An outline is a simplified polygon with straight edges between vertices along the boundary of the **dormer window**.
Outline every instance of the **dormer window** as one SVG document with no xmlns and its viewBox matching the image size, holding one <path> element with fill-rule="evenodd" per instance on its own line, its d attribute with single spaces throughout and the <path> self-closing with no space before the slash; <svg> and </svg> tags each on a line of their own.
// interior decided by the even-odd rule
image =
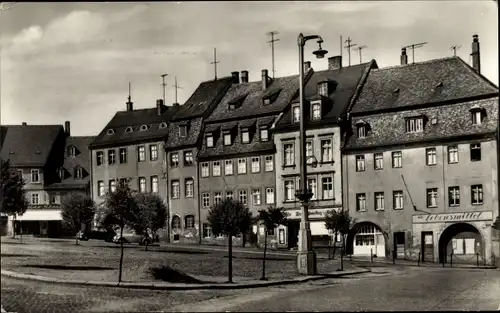
<svg viewBox="0 0 500 313">
<path fill-rule="evenodd" d="M 328 88 L 328 81 L 318 82 L 318 93 L 319 95 L 327 97 L 329 95 Z"/>
<path fill-rule="evenodd" d="M 244 101 L 247 96 L 246 94 L 239 96 L 229 101 L 228 105 L 228 109 L 230 110 L 234 110 L 238 108 L 242 105 Z"/>
<path fill-rule="evenodd" d="M 299 123 L 300 121 L 300 107 L 297 105 L 292 108 L 292 122 L 295 123 Z"/>
<path fill-rule="evenodd" d="M 232 143 L 231 136 L 230 132 L 225 132 L 223 137 L 224 141 L 224 145 L 227 146 L 231 145 Z"/>
<path fill-rule="evenodd" d="M 357 128 L 357 138 L 365 138 L 367 134 L 368 129 L 368 125 L 365 121 L 361 120 L 357 122 L 356 121 L 355 125 Z"/>
<path fill-rule="evenodd" d="M 424 128 L 424 117 L 422 116 L 418 117 L 414 117 L 408 118 L 406 120 L 406 132 L 409 133 L 414 133 L 423 132 Z"/>
<path fill-rule="evenodd" d="M 140 131 L 144 131 L 148 130 L 149 127 L 147 125 L 143 125 L 140 127 Z"/>
<path fill-rule="evenodd" d="M 83 175 L 83 171 L 82 168 L 79 167 L 75 169 L 75 178 L 78 179 L 82 179 Z"/>
<path fill-rule="evenodd" d="M 268 129 L 266 128 L 261 128 L 260 131 L 260 137 L 261 141 L 263 141 L 264 142 L 269 140 L 269 136 Z"/>
<path fill-rule="evenodd" d="M 480 107 L 476 104 L 470 109 L 472 120 L 472 124 L 475 125 L 481 125 L 486 114 L 484 109 Z"/>
<path fill-rule="evenodd" d="M 130 133 L 133 132 L 133 128 L 129 126 L 130 127 L 127 127 L 125 131 L 126 133 Z"/>
<path fill-rule="evenodd" d="M 113 135 L 115 133 L 113 129 L 108 129 L 107 131 L 107 135 Z"/>
<path fill-rule="evenodd" d="M 214 146 L 214 142 L 213 138 L 214 140 L 212 133 L 208 133 L 210 134 L 207 134 L 206 139 L 206 146 L 210 148 Z"/>
<path fill-rule="evenodd" d="M 278 97 L 281 91 L 281 89 L 280 89 L 276 91 L 275 91 L 264 96 L 262 102 L 263 100 L 263 105 L 268 105 L 274 103 Z"/>
<path fill-rule="evenodd" d="M 244 128 L 246 129 L 242 129 L 242 133 L 241 134 L 242 138 L 242 142 L 245 143 L 249 143 L 250 141 L 250 136 L 248 128 Z"/>
<path fill-rule="evenodd" d="M 75 157 L 76 155 L 76 148 L 73 146 L 69 146 L 67 149 L 67 156 L 71 157 Z"/>
<path fill-rule="evenodd" d="M 182 125 L 180 126 L 179 127 L 179 135 L 182 139 L 183 138 L 187 136 L 187 125 Z"/>
<path fill-rule="evenodd" d="M 228 108 L 228 109 L 232 111 L 233 110 L 235 110 L 236 106 L 237 105 L 233 103 L 229 103 Z"/>
<path fill-rule="evenodd" d="M 59 167 L 58 172 L 59 177 L 62 181 L 65 177 L 65 172 L 64 168 L 60 168 Z"/>
<path fill-rule="evenodd" d="M 162 129 L 167 127 L 167 123 L 163 122 L 161 122 L 159 126 L 159 129 Z"/>
<path fill-rule="evenodd" d="M 321 119 L 321 104 L 319 103 L 316 103 L 312 104 L 312 118 L 313 120 L 317 120 Z"/>
</svg>

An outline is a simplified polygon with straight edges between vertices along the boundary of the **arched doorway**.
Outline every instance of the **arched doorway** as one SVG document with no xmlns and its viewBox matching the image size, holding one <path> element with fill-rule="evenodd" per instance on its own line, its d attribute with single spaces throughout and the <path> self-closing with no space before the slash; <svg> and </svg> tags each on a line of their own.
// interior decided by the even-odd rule
<svg viewBox="0 0 500 313">
<path fill-rule="evenodd" d="M 378 257 L 385 257 L 386 253 L 386 240 L 380 227 L 372 222 L 362 222 L 355 225 L 347 236 L 346 249 L 347 254 L 362 256 L 368 256 L 372 253 Z"/>
<path fill-rule="evenodd" d="M 450 261 L 450 256 L 453 252 L 453 262 L 462 263 L 476 263 L 476 254 L 477 252 L 482 260 L 483 254 L 483 242 L 482 237 L 476 227 L 466 223 L 457 223 L 451 225 L 444 230 L 439 239 L 439 259 L 441 263 Z"/>
<path fill-rule="evenodd" d="M 173 234 L 173 239 L 174 241 L 178 241 L 180 238 L 179 232 L 181 231 L 181 220 L 179 216 L 178 215 L 174 215 L 171 222 L 171 227 Z"/>
</svg>

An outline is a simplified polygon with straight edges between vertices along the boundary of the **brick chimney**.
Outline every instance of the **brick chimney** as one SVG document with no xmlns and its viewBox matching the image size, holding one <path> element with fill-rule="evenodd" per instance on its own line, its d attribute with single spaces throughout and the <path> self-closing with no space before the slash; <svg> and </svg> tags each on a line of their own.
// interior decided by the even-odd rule
<svg viewBox="0 0 500 313">
<path fill-rule="evenodd" d="M 239 73 L 238 71 L 235 71 L 231 72 L 231 74 L 233 79 L 233 83 L 238 84 L 240 82 L 239 77 Z"/>
<path fill-rule="evenodd" d="M 269 84 L 268 70 L 266 69 L 264 69 L 260 72 L 262 72 L 262 90 L 264 91 L 268 88 Z"/>
<path fill-rule="evenodd" d="M 71 136 L 70 127 L 70 121 L 65 121 L 65 123 L 64 130 L 67 136 Z"/>
<path fill-rule="evenodd" d="M 480 49 L 478 36 L 476 33 L 474 36 L 473 34 L 472 51 L 471 55 L 472 57 L 472 66 L 476 72 L 480 74 Z"/>
<path fill-rule="evenodd" d="M 328 58 L 328 69 L 330 70 L 334 70 L 341 69 L 342 67 L 342 56 L 335 56 Z"/>
<path fill-rule="evenodd" d="M 161 115 L 163 114 L 164 106 L 163 99 L 157 99 L 156 104 L 157 111 L 157 115 Z"/>
<path fill-rule="evenodd" d="M 248 83 L 249 80 L 248 71 L 241 71 L 241 83 Z"/>
<path fill-rule="evenodd" d="M 406 48 L 402 48 L 401 52 L 400 61 L 401 65 L 407 65 L 408 63 L 408 56 L 406 50 Z"/>
<path fill-rule="evenodd" d="M 308 73 L 307 72 L 311 67 L 311 61 L 307 61 L 305 62 L 304 63 L 304 73 Z"/>
<path fill-rule="evenodd" d="M 126 111 L 133 111 L 133 101 L 132 103 L 131 98 L 129 95 L 128 100 L 126 103 Z"/>
</svg>

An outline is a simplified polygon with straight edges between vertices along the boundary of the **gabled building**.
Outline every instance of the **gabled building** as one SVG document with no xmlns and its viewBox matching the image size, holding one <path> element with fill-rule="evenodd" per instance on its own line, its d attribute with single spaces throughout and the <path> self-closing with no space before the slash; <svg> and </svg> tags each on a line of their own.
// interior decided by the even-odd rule
<svg viewBox="0 0 500 313">
<path fill-rule="evenodd" d="M 341 146 L 345 125 L 345 117 L 348 110 L 355 101 L 361 87 L 371 70 L 378 67 L 375 61 L 347 67 L 342 67 L 342 56 L 335 56 L 328 59 L 328 70 L 314 72 L 305 85 L 304 93 L 306 117 L 306 145 L 307 179 L 309 188 L 312 192 L 313 196 L 310 202 L 309 215 L 311 231 L 314 241 L 328 241 L 328 232 L 324 226 L 324 214 L 331 209 L 341 210 L 343 205 L 342 196 Z M 288 227 L 280 229 L 279 242 L 291 248 L 296 247 L 301 216 L 301 205 L 295 195 L 300 186 L 300 136 L 299 132 L 300 118 L 299 97 L 296 97 L 277 123 L 274 132 L 274 143 L 276 147 L 276 185 L 277 205 L 285 208 L 289 214 L 289 220 Z M 309 67 L 310 63 L 306 62 L 305 67 Z"/>
<path fill-rule="evenodd" d="M 450 262 L 451 254 L 454 262 L 476 262 L 478 257 L 481 264 L 490 264 L 500 256 L 491 249 L 495 240 L 491 226 L 498 213 L 498 88 L 480 74 L 479 57 L 479 44 L 477 34 L 472 43 L 472 67 L 458 57 L 452 57 L 408 64 L 406 52 L 403 48 L 400 66 L 372 70 L 350 114 L 351 135 L 345 142 L 343 168 L 344 204 L 358 224 L 348 240 L 348 249 L 355 255 L 391 256 L 416 260 L 420 256 L 423 262 Z"/>
<path fill-rule="evenodd" d="M 169 124 L 164 146 L 168 183 L 167 191 L 169 207 L 169 218 L 170 232 L 167 238 L 168 242 L 194 242 L 198 243 L 200 239 L 199 198 L 198 182 L 199 182 L 198 168 L 196 156 L 201 142 L 204 120 L 215 108 L 233 82 L 233 76 L 210 81 L 202 82 L 188 100 L 180 108 Z"/>
<path fill-rule="evenodd" d="M 10 232 L 14 231 L 18 233 L 28 234 L 53 237 L 67 235 L 67 231 L 61 225 L 62 220 L 60 206 L 62 197 L 72 192 L 89 192 L 90 169 L 88 143 L 92 141 L 94 137 L 70 136 L 70 122 L 66 121 L 64 127 L 60 125 L 28 125 L 24 122 L 22 125 L 2 126 L 2 145 L 0 153 L 0 158 L 5 160 L 9 159 L 13 168 L 17 169 L 24 179 L 27 199 L 29 203 L 28 210 L 21 216 L 17 216 L 15 223 L 9 216 L 8 228 Z"/>
<path fill-rule="evenodd" d="M 202 241 L 209 243 L 220 242 L 213 237 L 207 218 L 209 209 L 224 198 L 233 198 L 248 206 L 255 217 L 259 210 L 276 204 L 275 167 L 274 155 L 275 151 L 273 136 L 273 126 L 279 116 L 297 94 L 298 88 L 298 76 L 279 77 L 273 80 L 268 75 L 268 70 L 262 70 L 260 81 L 249 82 L 247 71 L 241 71 L 241 81 L 238 72 L 232 73 L 235 78 L 235 82 L 227 92 L 210 116 L 206 119 L 200 151 L 198 152 L 200 205 L 202 226 Z M 270 230 L 270 240 L 277 244 L 275 230 Z M 263 230 L 258 232 L 263 237 Z M 307 75 L 312 75 L 312 69 Z M 254 232 L 258 231 L 254 226 Z"/>
</svg>

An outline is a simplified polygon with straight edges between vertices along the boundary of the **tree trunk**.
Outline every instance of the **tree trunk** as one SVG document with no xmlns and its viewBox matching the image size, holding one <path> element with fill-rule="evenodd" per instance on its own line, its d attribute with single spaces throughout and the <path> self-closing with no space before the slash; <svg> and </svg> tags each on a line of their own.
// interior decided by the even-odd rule
<svg viewBox="0 0 500 313">
<path fill-rule="evenodd" d="M 246 241 L 246 233 L 242 233 L 242 247 L 245 247 Z"/>
<path fill-rule="evenodd" d="M 23 231 L 22 226 L 22 219 L 20 222 L 20 242 L 22 243 L 23 242 L 22 239 L 22 235 Z"/>
<path fill-rule="evenodd" d="M 16 226 L 17 216 L 18 215 L 14 214 L 13 221 L 13 228 L 12 226 L 13 233 L 13 237 L 11 238 L 15 239 L 16 231 Z"/>
<path fill-rule="evenodd" d="M 335 231 L 334 235 L 333 246 L 333 255 L 332 259 L 335 259 L 336 249 L 336 239 L 338 235 L 338 231 Z"/>
<path fill-rule="evenodd" d="M 77 233 L 75 237 L 76 237 L 76 245 L 79 245 L 79 240 L 78 239 L 79 233 Z"/>
<path fill-rule="evenodd" d="M 341 254 L 340 270 L 343 271 L 344 267 L 343 264 L 343 257 L 345 248 L 344 239 L 344 234 L 340 235 L 342 236 Z"/>
<path fill-rule="evenodd" d="M 124 227 L 122 225 L 120 232 L 120 250 L 121 250 L 119 266 L 119 283 L 121 283 L 122 279 L 122 273 L 123 257 L 124 253 L 123 242 L 123 229 Z"/>
<path fill-rule="evenodd" d="M 228 256 L 229 260 L 228 277 L 228 282 L 231 283 L 232 283 L 232 236 L 230 233 L 228 236 L 229 243 L 228 241 Z"/>
<path fill-rule="evenodd" d="M 261 280 L 266 280 L 265 273 L 266 254 L 267 250 L 267 228 L 265 229 L 264 246 L 263 260 L 262 275 Z"/>
</svg>

